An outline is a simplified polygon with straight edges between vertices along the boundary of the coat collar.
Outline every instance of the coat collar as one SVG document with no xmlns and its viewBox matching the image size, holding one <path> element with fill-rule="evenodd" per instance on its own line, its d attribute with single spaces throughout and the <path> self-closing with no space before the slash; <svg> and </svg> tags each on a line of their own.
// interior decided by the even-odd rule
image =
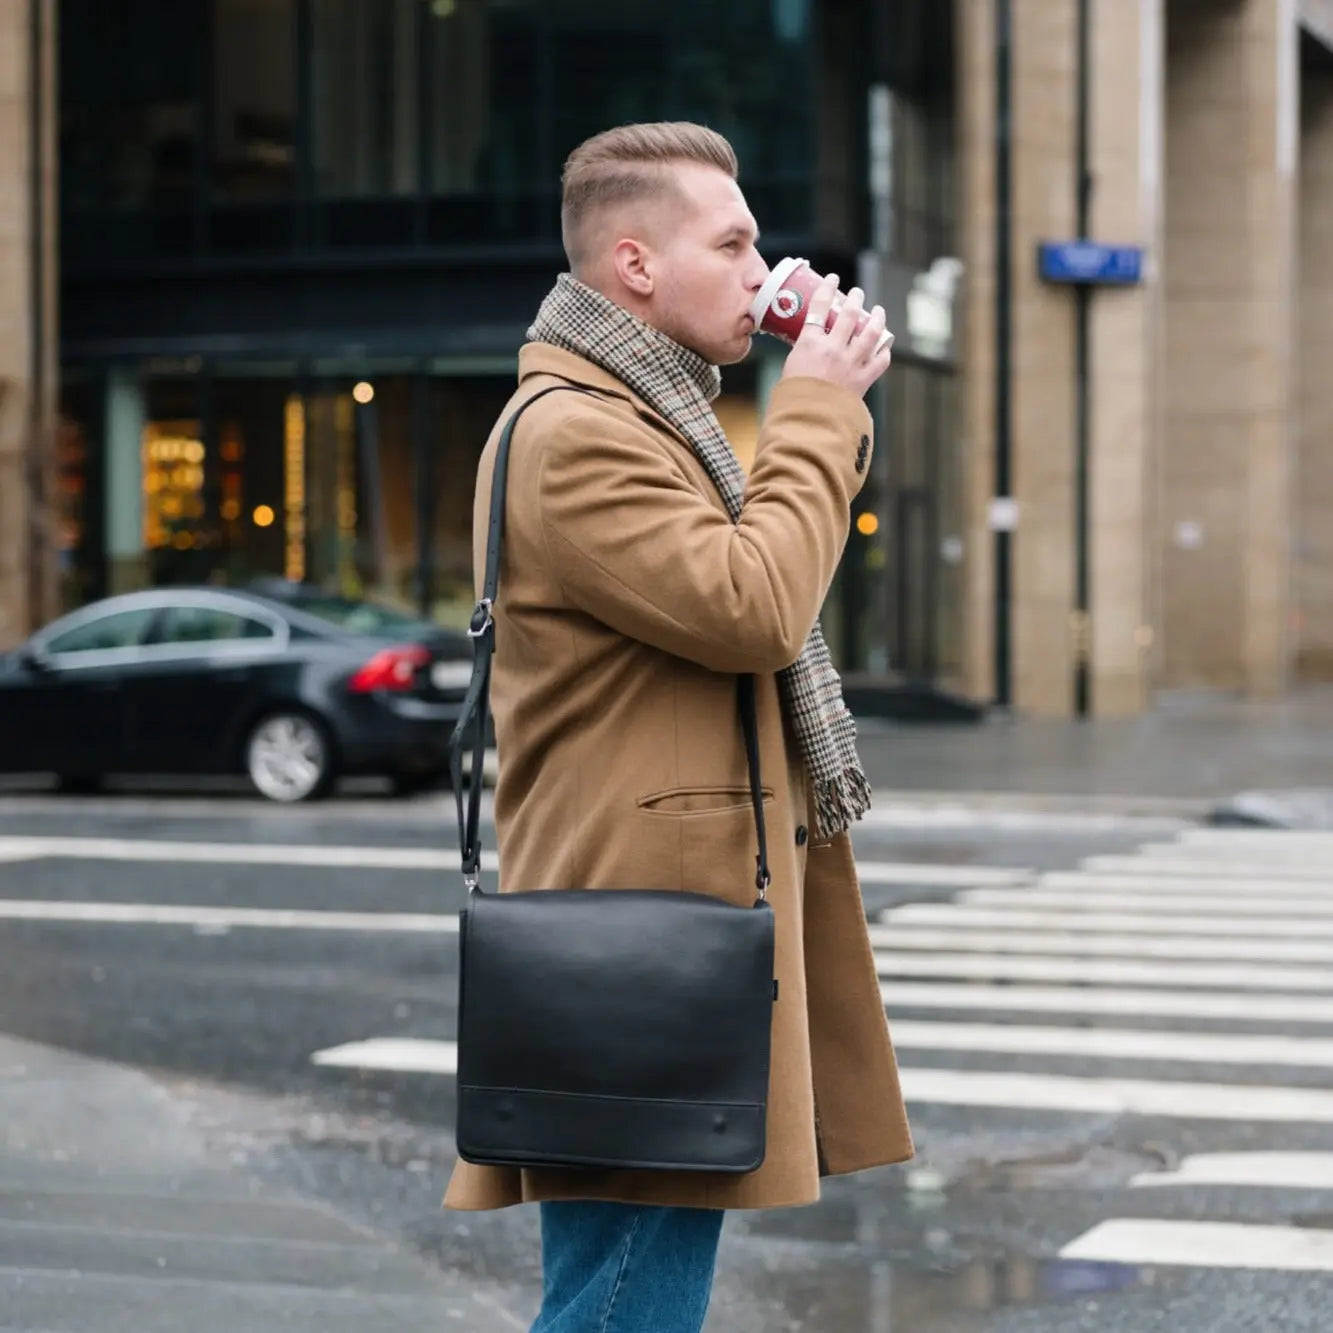
<svg viewBox="0 0 1333 1333">
<path fill-rule="evenodd" d="M 575 353 L 548 343 L 529 342 L 519 349 L 519 385 L 539 377 L 552 376 L 628 402 L 641 416 L 669 432 L 688 445 L 688 441 L 674 425 L 660 414 L 616 376 L 590 360 Z"/>
</svg>

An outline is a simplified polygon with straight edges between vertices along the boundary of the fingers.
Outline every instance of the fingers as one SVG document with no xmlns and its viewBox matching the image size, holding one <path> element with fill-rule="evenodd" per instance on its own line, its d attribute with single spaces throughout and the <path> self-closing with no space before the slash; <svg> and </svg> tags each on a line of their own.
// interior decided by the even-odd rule
<svg viewBox="0 0 1333 1333">
<path fill-rule="evenodd" d="M 857 322 L 863 312 L 864 293 L 860 287 L 853 287 L 842 303 L 841 308 L 830 332 L 830 336 L 836 344 L 845 345 L 851 343 Z"/>
<path fill-rule="evenodd" d="M 808 339 L 812 336 L 821 336 L 838 290 L 839 278 L 837 274 L 827 274 L 812 297 L 799 340 Z"/>
<path fill-rule="evenodd" d="M 868 362 L 879 348 L 879 342 L 884 333 L 886 318 L 884 308 L 880 305 L 875 305 L 864 325 L 854 336 L 850 345 L 853 354 L 860 363 Z"/>
</svg>

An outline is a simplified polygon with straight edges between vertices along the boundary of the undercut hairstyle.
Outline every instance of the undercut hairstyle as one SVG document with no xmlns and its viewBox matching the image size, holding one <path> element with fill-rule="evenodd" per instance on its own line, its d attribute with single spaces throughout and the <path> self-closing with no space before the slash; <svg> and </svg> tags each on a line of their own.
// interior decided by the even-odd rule
<svg viewBox="0 0 1333 1333">
<path fill-rule="evenodd" d="M 664 194 L 673 188 L 668 168 L 677 163 L 696 163 L 717 168 L 736 180 L 739 171 L 736 153 L 726 138 L 705 126 L 687 122 L 661 122 L 624 125 L 605 131 L 585 141 L 568 156 L 562 176 L 562 240 L 571 269 L 576 272 L 589 261 L 588 244 L 595 219 L 609 208 Z"/>
</svg>

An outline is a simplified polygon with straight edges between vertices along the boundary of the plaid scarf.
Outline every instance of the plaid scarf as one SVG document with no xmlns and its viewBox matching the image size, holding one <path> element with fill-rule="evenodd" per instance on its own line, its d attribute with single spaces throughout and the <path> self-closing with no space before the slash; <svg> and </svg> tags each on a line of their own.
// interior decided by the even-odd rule
<svg viewBox="0 0 1333 1333">
<path fill-rule="evenodd" d="M 568 274 L 562 274 L 544 301 L 526 338 L 561 347 L 599 365 L 622 381 L 688 440 L 723 500 L 733 521 L 741 519 L 746 476 L 710 405 L 722 388 L 719 369 Z M 845 830 L 869 808 L 871 791 L 855 747 L 855 724 L 843 700 L 840 678 L 831 660 L 818 622 L 797 661 L 778 673 L 783 701 L 814 789 L 817 836 L 827 839 Z"/>
</svg>

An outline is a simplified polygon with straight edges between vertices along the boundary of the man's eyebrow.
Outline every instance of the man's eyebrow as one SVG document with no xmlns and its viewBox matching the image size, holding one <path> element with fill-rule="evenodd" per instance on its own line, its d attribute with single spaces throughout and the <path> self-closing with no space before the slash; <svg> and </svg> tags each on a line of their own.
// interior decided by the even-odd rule
<svg viewBox="0 0 1333 1333">
<path fill-rule="evenodd" d="M 754 225 L 737 223 L 733 224 L 724 231 L 720 239 L 725 241 L 734 237 L 749 237 L 753 242 L 758 243 L 760 233 Z"/>
</svg>

